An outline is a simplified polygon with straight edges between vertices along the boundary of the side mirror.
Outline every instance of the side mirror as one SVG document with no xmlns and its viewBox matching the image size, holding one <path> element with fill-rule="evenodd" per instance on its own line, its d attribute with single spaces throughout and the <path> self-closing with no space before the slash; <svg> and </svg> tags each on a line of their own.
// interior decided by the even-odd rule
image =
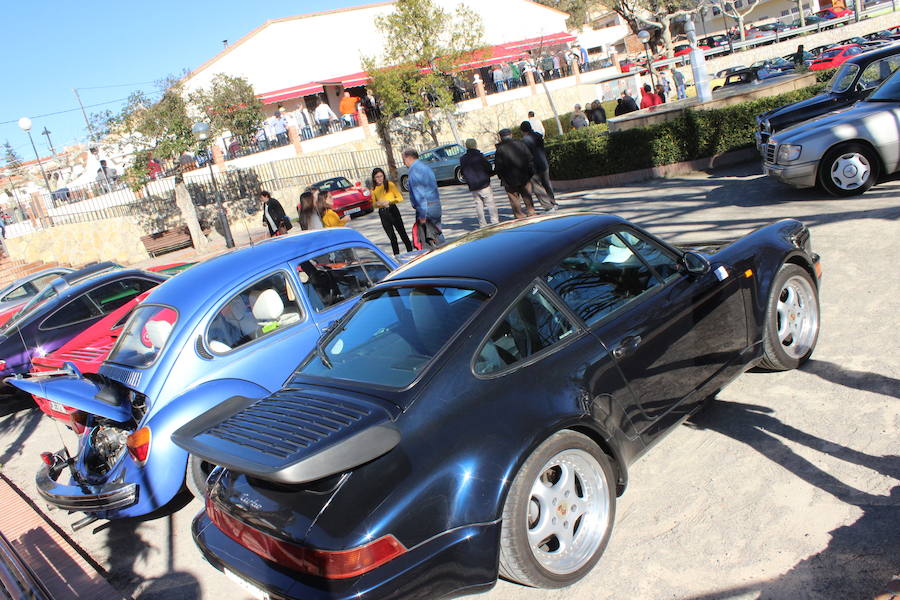
<svg viewBox="0 0 900 600">
<path fill-rule="evenodd" d="M 682 261 L 687 272 L 696 275 L 704 275 L 710 271 L 711 266 L 708 260 L 702 255 L 696 252 L 688 251 L 682 256 Z"/>
</svg>

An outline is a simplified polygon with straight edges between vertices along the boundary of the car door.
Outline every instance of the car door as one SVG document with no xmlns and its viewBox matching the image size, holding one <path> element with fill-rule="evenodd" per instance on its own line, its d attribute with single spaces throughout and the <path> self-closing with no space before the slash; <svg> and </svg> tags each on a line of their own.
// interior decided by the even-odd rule
<svg viewBox="0 0 900 600">
<path fill-rule="evenodd" d="M 585 322 L 611 352 L 637 400 L 629 412 L 630 419 L 647 442 L 695 407 L 700 400 L 694 392 L 746 346 L 746 322 L 740 284 L 734 277 L 725 290 L 715 278 L 698 278 L 684 273 L 676 253 L 636 231 L 624 228 L 600 236 L 579 249 L 564 261 L 549 276 L 548 283 Z"/>
</svg>

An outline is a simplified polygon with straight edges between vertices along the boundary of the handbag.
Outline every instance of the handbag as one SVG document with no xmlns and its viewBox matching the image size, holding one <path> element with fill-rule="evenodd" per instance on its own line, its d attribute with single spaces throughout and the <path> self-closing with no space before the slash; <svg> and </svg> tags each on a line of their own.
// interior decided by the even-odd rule
<svg viewBox="0 0 900 600">
<path fill-rule="evenodd" d="M 417 250 L 421 250 L 422 246 L 421 242 L 419 238 L 419 225 L 417 221 L 415 221 L 412 227 L 412 243 L 413 247 Z"/>
<path fill-rule="evenodd" d="M 288 216 L 284 216 L 282 220 L 281 227 L 286 231 L 284 232 L 291 230 L 293 227 L 291 220 Z"/>
</svg>

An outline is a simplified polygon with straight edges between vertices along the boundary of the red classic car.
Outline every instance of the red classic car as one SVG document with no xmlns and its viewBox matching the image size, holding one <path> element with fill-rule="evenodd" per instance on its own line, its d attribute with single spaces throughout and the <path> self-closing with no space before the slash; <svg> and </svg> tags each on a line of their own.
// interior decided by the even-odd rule
<svg viewBox="0 0 900 600">
<path fill-rule="evenodd" d="M 831 48 L 821 53 L 810 65 L 810 70 L 824 70 L 836 68 L 850 58 L 864 52 L 863 48 L 857 44 L 849 44 Z"/>
<path fill-rule="evenodd" d="M 843 8 L 837 8 L 834 7 L 830 8 L 824 9 L 814 13 L 819 17 L 830 20 L 840 18 L 846 16 L 852 15 L 853 11 L 849 9 Z"/>
<path fill-rule="evenodd" d="M 353 217 L 372 212 L 373 208 L 370 191 L 359 182 L 352 184 L 344 177 L 334 177 L 316 183 L 311 186 L 317 188 L 322 192 L 331 191 L 335 212 L 342 217 L 346 215 Z M 299 204 L 297 208 L 299 214 Z"/>
<path fill-rule="evenodd" d="M 673 49 L 673 56 L 677 57 L 689 54 L 691 50 L 690 44 L 682 44 L 676 45 Z M 701 50 L 709 50 L 710 47 L 702 44 L 697 47 Z"/>
</svg>

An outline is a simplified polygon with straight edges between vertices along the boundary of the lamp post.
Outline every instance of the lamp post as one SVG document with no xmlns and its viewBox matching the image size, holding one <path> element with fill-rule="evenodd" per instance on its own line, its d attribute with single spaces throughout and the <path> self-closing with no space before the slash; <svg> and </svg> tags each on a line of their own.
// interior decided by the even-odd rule
<svg viewBox="0 0 900 600">
<path fill-rule="evenodd" d="M 211 149 L 210 156 L 207 162 L 209 168 L 217 206 L 217 210 L 222 227 L 227 247 L 232 249 L 235 245 L 225 211 L 221 199 L 212 165 Z M 203 142 L 209 138 L 210 128 L 208 124 L 204 122 L 197 122 L 192 126 L 191 131 L 194 137 Z"/>
<path fill-rule="evenodd" d="M 36 157 L 37 162 L 44 179 L 46 188 L 47 188 L 48 192 L 52 196 L 52 190 L 46 173 L 40 160 L 40 158 L 32 137 L 30 131 L 32 127 L 32 122 L 30 118 L 26 117 L 21 117 L 18 122 L 19 127 L 28 134 L 29 139 Z"/>
<path fill-rule="evenodd" d="M 655 82 L 653 74 L 652 62 L 649 50 L 649 41 L 652 35 L 646 30 L 640 30 L 637 34 L 637 36 L 644 46 L 647 63 L 648 71 L 650 78 L 651 86 L 652 90 L 655 90 Z"/>
</svg>

